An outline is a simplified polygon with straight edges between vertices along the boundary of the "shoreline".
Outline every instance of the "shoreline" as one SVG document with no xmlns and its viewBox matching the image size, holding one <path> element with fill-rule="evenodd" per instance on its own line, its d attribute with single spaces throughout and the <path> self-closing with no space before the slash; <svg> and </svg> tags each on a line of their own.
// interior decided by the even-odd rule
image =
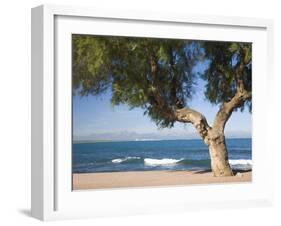
<svg viewBox="0 0 281 226">
<path fill-rule="evenodd" d="M 252 171 L 235 171 L 236 175 L 231 177 L 213 177 L 210 170 L 195 170 L 171 171 L 165 170 L 167 171 L 140 171 L 118 172 L 110 172 L 88 173 L 74 173 L 72 177 L 73 181 L 73 190 L 101 189 L 112 188 L 121 188 L 144 187 L 166 186 L 187 185 L 210 184 L 232 183 L 252 182 Z"/>
</svg>

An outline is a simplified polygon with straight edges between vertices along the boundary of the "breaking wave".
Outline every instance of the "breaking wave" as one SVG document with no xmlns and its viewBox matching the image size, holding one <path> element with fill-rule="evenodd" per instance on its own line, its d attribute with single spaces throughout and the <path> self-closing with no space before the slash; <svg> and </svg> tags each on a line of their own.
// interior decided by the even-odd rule
<svg viewBox="0 0 281 226">
<path fill-rule="evenodd" d="M 142 158 L 141 157 L 137 157 L 133 156 L 133 157 L 119 158 L 111 160 L 112 163 L 121 163 L 133 160 L 137 160 Z"/>
<path fill-rule="evenodd" d="M 171 166 L 180 164 L 189 166 L 194 167 L 196 166 L 205 168 L 209 166 L 210 168 L 210 159 L 188 159 L 182 158 L 178 159 L 168 158 L 159 159 L 149 158 L 145 158 L 134 156 L 132 157 L 117 158 L 110 161 L 114 164 L 131 163 L 142 163 L 147 166 Z M 240 170 L 248 170 L 252 169 L 252 160 L 248 159 L 231 159 L 230 158 L 229 163 L 233 169 Z"/>
<path fill-rule="evenodd" d="M 153 165 L 151 166 L 160 165 L 173 165 L 178 163 L 184 159 L 168 159 L 170 158 L 157 159 L 145 158 L 144 161 L 145 165 Z"/>
<path fill-rule="evenodd" d="M 235 160 L 229 160 L 229 163 L 233 169 L 237 169 L 246 170 L 252 169 L 252 160 L 248 159 L 237 159 Z"/>
</svg>

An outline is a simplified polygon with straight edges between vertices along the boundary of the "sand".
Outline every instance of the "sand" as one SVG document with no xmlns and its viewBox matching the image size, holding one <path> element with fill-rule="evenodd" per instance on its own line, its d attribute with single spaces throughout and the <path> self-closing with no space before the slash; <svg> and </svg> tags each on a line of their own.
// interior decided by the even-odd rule
<svg viewBox="0 0 281 226">
<path fill-rule="evenodd" d="M 211 172 L 205 171 L 136 171 L 134 172 L 124 172 L 102 173 L 93 173 L 77 174 L 73 174 L 73 190 L 90 189 L 118 188 L 133 187 L 159 186 L 180 185 L 200 184 L 221 183 L 249 182 L 251 182 L 252 178 L 252 171 L 244 172 L 238 172 L 235 176 L 231 177 L 213 177 Z"/>
</svg>

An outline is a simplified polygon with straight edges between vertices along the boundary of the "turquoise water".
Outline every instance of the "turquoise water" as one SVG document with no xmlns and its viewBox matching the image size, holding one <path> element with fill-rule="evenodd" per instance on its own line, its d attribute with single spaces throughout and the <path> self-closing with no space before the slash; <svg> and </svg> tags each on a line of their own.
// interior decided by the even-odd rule
<svg viewBox="0 0 281 226">
<path fill-rule="evenodd" d="M 72 167 L 73 173 L 109 172 L 135 171 L 156 170 L 203 170 L 210 169 L 210 159 L 207 146 L 200 140 L 161 140 L 157 141 L 131 141 L 109 142 L 85 143 L 74 143 L 72 153 Z M 252 165 L 252 156 L 251 139 L 227 139 L 226 141 L 229 153 L 229 158 L 232 168 L 237 169 L 251 169 Z"/>
</svg>

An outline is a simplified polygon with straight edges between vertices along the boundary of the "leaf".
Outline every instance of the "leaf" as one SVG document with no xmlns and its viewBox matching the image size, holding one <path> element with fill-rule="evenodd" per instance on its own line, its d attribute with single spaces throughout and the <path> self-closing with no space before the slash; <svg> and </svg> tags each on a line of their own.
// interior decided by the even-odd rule
<svg viewBox="0 0 281 226">
<path fill-rule="evenodd" d="M 238 43 L 232 43 L 229 48 L 229 50 L 232 54 L 233 53 L 238 51 L 240 47 Z"/>
</svg>

